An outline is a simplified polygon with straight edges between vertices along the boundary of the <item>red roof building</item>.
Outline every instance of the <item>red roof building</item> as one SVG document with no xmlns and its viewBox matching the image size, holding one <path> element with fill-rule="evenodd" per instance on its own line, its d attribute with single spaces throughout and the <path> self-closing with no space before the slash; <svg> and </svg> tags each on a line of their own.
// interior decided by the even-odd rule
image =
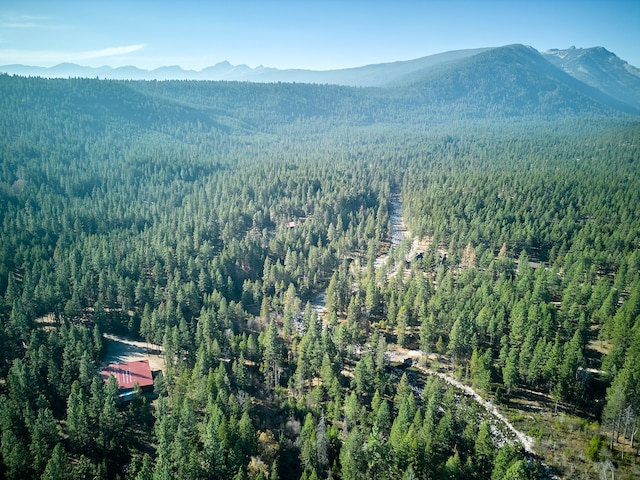
<svg viewBox="0 0 640 480">
<path fill-rule="evenodd" d="M 153 385 L 153 379 L 148 359 L 116 364 L 112 364 L 104 368 L 101 372 L 101 376 L 106 383 L 111 375 L 115 377 L 120 391 L 130 390 L 134 388 L 137 383 L 143 390 L 150 389 Z"/>
</svg>

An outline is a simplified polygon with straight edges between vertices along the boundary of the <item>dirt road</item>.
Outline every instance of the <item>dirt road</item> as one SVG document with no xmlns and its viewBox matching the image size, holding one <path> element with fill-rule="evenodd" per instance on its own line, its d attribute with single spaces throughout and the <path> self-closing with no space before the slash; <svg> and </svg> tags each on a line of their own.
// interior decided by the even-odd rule
<svg viewBox="0 0 640 480">
<path fill-rule="evenodd" d="M 162 351 L 162 346 L 140 341 L 133 340 L 123 337 L 105 333 L 104 337 L 106 341 L 106 348 L 107 352 L 104 359 L 104 364 L 119 363 L 145 359 L 149 360 L 151 371 L 164 370 L 165 366 L 165 360 Z"/>
</svg>

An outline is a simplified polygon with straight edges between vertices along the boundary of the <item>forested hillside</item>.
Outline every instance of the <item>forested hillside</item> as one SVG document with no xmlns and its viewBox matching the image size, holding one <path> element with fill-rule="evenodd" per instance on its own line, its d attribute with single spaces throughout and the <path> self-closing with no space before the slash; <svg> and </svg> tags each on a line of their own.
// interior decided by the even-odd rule
<svg viewBox="0 0 640 480">
<path fill-rule="evenodd" d="M 550 81 L 547 95 L 530 96 L 536 76 L 501 96 L 480 101 L 468 71 L 460 72 L 451 99 L 420 83 L 394 88 L 354 88 L 316 85 L 197 82 L 123 82 L 82 79 L 52 80 L 0 75 L 0 477 L 12 479 L 327 478 L 402 478 L 535 479 L 550 475 L 545 463 L 561 476 L 592 478 L 599 470 L 637 476 L 640 402 L 640 121 Z M 138 391 L 130 403 L 119 402 L 117 383 L 99 378 L 107 348 L 104 333 L 160 345 L 166 367 L 156 377 L 153 397 Z M 536 456 L 528 453 L 478 404 L 434 376 L 423 374 L 426 368 L 456 377 L 499 405 L 535 442 Z M 419 250 L 408 240 L 390 248 L 393 210 L 399 208 Z M 419 356 L 421 370 L 389 362 L 388 351 Z"/>
</svg>

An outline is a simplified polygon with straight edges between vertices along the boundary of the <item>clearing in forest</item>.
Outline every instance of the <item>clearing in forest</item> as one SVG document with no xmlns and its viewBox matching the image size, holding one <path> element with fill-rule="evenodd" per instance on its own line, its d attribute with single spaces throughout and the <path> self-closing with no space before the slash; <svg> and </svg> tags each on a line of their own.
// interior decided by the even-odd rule
<svg viewBox="0 0 640 480">
<path fill-rule="evenodd" d="M 133 340 L 110 334 L 105 334 L 106 354 L 104 358 L 104 364 L 107 365 L 115 363 L 121 363 L 145 359 L 149 361 L 150 367 L 153 372 L 160 370 L 164 372 L 165 366 L 165 361 L 161 346 L 145 342 Z"/>
</svg>

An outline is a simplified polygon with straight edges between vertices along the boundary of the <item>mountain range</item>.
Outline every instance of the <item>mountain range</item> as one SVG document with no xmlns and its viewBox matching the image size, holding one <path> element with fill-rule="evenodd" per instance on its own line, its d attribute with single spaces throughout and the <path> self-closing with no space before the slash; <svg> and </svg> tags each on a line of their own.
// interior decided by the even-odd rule
<svg viewBox="0 0 640 480">
<path fill-rule="evenodd" d="M 202 80 L 333 85 L 357 87 L 377 87 L 386 91 L 385 95 L 397 95 L 400 103 L 406 102 L 409 109 L 414 102 L 449 108 L 453 105 L 462 105 L 472 116 L 476 110 L 481 114 L 489 108 L 510 115 L 517 111 L 546 114 L 552 104 L 554 112 L 592 110 L 595 104 L 614 110 L 635 114 L 640 113 L 640 71 L 603 47 L 558 49 L 541 52 L 523 45 L 509 45 L 501 47 L 451 51 L 412 60 L 378 64 L 339 70 L 319 71 L 296 69 L 283 70 L 261 66 L 255 68 L 223 62 L 199 71 L 185 70 L 177 66 L 161 67 L 150 71 L 132 67 L 86 67 L 73 64 L 61 64 L 50 68 L 19 65 L 0 66 L 0 71 L 12 75 L 52 78 L 95 78 L 119 80 Z"/>
<path fill-rule="evenodd" d="M 406 61 L 370 65 L 352 68 L 322 71 L 299 69 L 279 69 L 261 66 L 254 68 L 243 65 L 233 65 L 225 61 L 199 71 L 185 70 L 178 66 L 164 66 L 151 70 L 147 70 L 132 66 L 113 68 L 108 66 L 96 67 L 88 67 L 69 63 L 65 63 L 50 67 L 40 67 L 16 64 L 0 66 L 0 72 L 25 76 L 37 76 L 47 78 L 96 78 L 122 80 L 200 80 L 223 81 L 248 81 L 260 83 L 272 83 L 270 82 L 333 84 L 349 86 L 380 86 L 422 70 L 453 63 L 460 60 L 492 49 L 481 48 L 448 52 Z"/>
</svg>

